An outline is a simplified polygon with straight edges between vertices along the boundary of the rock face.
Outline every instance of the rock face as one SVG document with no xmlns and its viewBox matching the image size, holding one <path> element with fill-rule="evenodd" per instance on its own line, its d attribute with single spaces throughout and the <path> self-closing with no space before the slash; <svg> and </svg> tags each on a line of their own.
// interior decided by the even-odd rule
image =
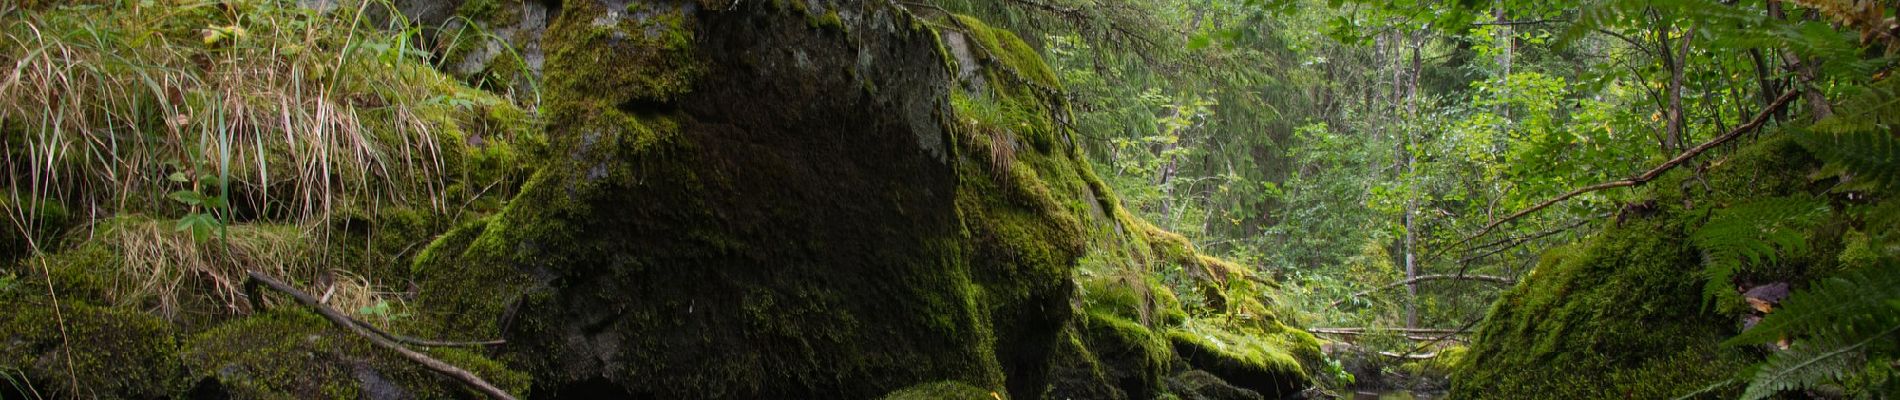
<svg viewBox="0 0 1900 400">
<path fill-rule="evenodd" d="M 511 345 L 503 357 L 539 376 L 537 393 L 559 396 L 761 398 L 870 397 L 929 381 L 953 380 L 1006 390 L 1016 398 L 1040 397 L 1048 350 L 1069 314 L 1070 272 L 1080 252 L 1074 218 L 1046 212 L 1036 200 L 977 190 L 964 181 L 990 177 L 960 172 L 949 124 L 949 75 L 935 35 L 904 12 L 881 5 L 838 4 L 822 9 L 750 1 L 720 10 L 693 3 L 635 3 L 590 0 L 565 3 L 549 27 L 545 104 L 554 156 L 501 214 L 438 242 L 417 262 L 423 278 L 420 307 L 447 320 L 440 333 L 506 337 Z"/>
</svg>

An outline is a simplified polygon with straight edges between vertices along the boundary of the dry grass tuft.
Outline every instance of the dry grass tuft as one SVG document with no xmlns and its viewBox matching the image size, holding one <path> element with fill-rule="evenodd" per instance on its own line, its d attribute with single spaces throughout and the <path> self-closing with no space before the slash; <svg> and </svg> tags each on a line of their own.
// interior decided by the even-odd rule
<svg viewBox="0 0 1900 400">
<path fill-rule="evenodd" d="M 55 266 L 89 262 L 75 259 L 102 254 L 114 259 L 80 272 L 96 280 L 104 300 L 114 305 L 145 308 L 164 318 L 178 320 L 188 313 L 231 313 L 243 311 L 246 306 L 242 284 L 248 271 L 260 271 L 275 276 L 309 277 L 307 291 L 319 295 L 329 305 L 344 310 L 355 310 L 395 301 L 394 297 L 375 290 L 369 279 L 346 271 L 328 268 L 323 261 L 324 247 L 309 233 L 316 228 L 295 225 L 245 224 L 230 227 L 226 241 L 201 242 L 162 221 L 136 217 L 120 217 L 101 221 L 85 246 L 93 247 L 72 256 L 52 256 Z"/>
<path fill-rule="evenodd" d="M 344 208 L 372 209 L 381 204 L 399 204 L 451 215 L 469 203 L 469 190 L 452 190 L 456 159 L 467 142 L 459 124 L 504 100 L 469 88 L 435 71 L 414 40 L 419 30 L 396 16 L 385 0 L 342 0 L 327 12 L 300 8 L 295 1 L 261 0 L 222 2 L 121 0 L 108 5 L 44 5 L 22 9 L 0 5 L 0 154 L 5 172 L 4 228 L 33 242 L 31 253 L 50 251 L 61 236 L 84 235 L 123 254 L 123 273 L 114 275 L 112 294 L 170 315 L 184 309 L 182 293 L 201 286 L 226 307 L 236 310 L 240 282 L 246 269 L 262 270 L 296 281 L 334 283 L 333 304 L 348 311 L 383 300 L 370 290 L 374 278 L 319 267 L 331 234 L 322 222 Z M 59 205 L 84 232 L 45 232 L 45 204 Z M 117 215 L 150 215 L 152 219 L 111 217 Z"/>
</svg>

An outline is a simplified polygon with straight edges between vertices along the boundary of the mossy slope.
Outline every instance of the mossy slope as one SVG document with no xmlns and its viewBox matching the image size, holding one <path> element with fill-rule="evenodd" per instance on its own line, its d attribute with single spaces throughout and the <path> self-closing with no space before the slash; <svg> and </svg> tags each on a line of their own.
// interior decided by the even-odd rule
<svg viewBox="0 0 1900 400">
<path fill-rule="evenodd" d="M 1718 345 L 1741 330 L 1739 296 L 1705 300 L 1702 250 L 1690 238 L 1710 212 L 1757 199 L 1815 192 L 1810 176 L 1820 164 L 1786 135 L 1762 140 L 1716 162 L 1701 176 L 1678 170 L 1649 185 L 1648 198 L 1625 208 L 1612 225 L 1579 244 L 1550 251 L 1525 281 L 1504 294 L 1496 303 L 1455 372 L 1452 396 L 1460 398 L 1672 398 L 1700 391 L 1729 378 L 1761 356 L 1755 350 Z M 1806 253 L 1785 255 L 1771 267 L 1742 270 L 1736 278 L 1754 282 L 1800 282 L 1833 269 L 1838 240 L 1844 216 L 1837 213 L 1805 236 L 1814 244 Z M 1720 389 L 1703 396 L 1724 396 Z"/>
</svg>

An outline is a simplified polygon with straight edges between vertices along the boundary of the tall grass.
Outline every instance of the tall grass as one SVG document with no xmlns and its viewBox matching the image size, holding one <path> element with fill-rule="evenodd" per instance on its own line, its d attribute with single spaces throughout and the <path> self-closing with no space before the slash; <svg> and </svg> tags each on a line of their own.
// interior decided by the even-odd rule
<svg viewBox="0 0 1900 400">
<path fill-rule="evenodd" d="M 145 278 L 117 286 L 120 297 L 144 299 L 159 310 L 175 310 L 181 278 L 216 288 L 210 295 L 235 306 L 244 269 L 262 269 L 307 282 L 338 269 L 310 263 L 282 264 L 296 243 L 332 244 L 325 222 L 342 210 L 403 203 L 450 215 L 468 202 L 451 194 L 454 166 L 447 161 L 465 141 L 456 125 L 476 102 L 497 100 L 435 72 L 415 42 L 420 32 L 383 0 L 341 0 L 330 10 L 302 9 L 295 0 L 123 0 L 97 5 L 0 6 L 0 154 L 4 154 L 6 227 L 29 242 L 33 254 L 53 251 L 63 237 L 107 242 L 124 256 L 122 275 Z M 232 234 L 244 222 L 299 227 L 297 234 Z M 139 215 L 155 223 L 117 223 L 108 235 L 100 222 L 116 215 Z M 70 231 L 47 230 L 51 214 L 72 215 Z M 359 302 L 374 295 L 339 295 Z M 357 276 L 343 281 L 369 282 Z"/>
</svg>

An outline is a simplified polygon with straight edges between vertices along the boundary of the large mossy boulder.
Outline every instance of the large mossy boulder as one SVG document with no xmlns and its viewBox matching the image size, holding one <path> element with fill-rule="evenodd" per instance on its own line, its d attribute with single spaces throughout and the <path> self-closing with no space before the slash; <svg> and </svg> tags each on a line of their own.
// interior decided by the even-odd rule
<svg viewBox="0 0 1900 400">
<path fill-rule="evenodd" d="M 544 110 L 554 155 L 501 214 L 445 236 L 422 254 L 416 268 L 422 282 L 418 306 L 425 319 L 444 320 L 436 334 L 474 338 L 505 337 L 510 342 L 502 358 L 537 375 L 537 392 L 558 396 L 647 396 L 667 398 L 869 398 L 925 382 L 954 380 L 1021 398 L 1038 398 L 1044 388 L 1049 352 L 1069 315 L 1070 273 L 1081 251 L 1074 219 L 1029 179 L 994 180 L 985 166 L 965 166 L 953 144 L 949 74 L 936 34 L 905 12 L 882 4 L 723 2 L 718 10 L 695 2 L 585 1 L 565 2 L 541 43 L 548 52 Z M 1072 157 L 1056 148 L 1047 157 Z"/>
<path fill-rule="evenodd" d="M 1581 243 L 1550 251 L 1524 281 L 1505 293 L 1495 304 L 1454 371 L 1452 397 L 1471 399 L 1561 398 L 1674 398 L 1694 393 L 1720 397 L 1737 386 L 1719 384 L 1761 357 L 1755 349 L 1719 345 L 1742 330 L 1741 298 L 1731 293 L 1711 298 L 1705 295 L 1709 277 L 1704 272 L 1704 249 L 1698 248 L 1692 235 L 1709 217 L 1709 212 L 1761 199 L 1817 192 L 1809 180 L 1820 164 L 1788 136 L 1768 138 L 1711 164 L 1705 172 L 1676 171 L 1651 184 L 1645 198 L 1626 207 L 1606 228 Z M 1718 282 L 1724 290 L 1741 282 L 1800 282 L 1832 268 L 1841 230 L 1825 222 L 1803 236 L 1813 244 L 1806 253 L 1784 255 L 1772 267 L 1737 271 L 1734 282 Z"/>
</svg>

